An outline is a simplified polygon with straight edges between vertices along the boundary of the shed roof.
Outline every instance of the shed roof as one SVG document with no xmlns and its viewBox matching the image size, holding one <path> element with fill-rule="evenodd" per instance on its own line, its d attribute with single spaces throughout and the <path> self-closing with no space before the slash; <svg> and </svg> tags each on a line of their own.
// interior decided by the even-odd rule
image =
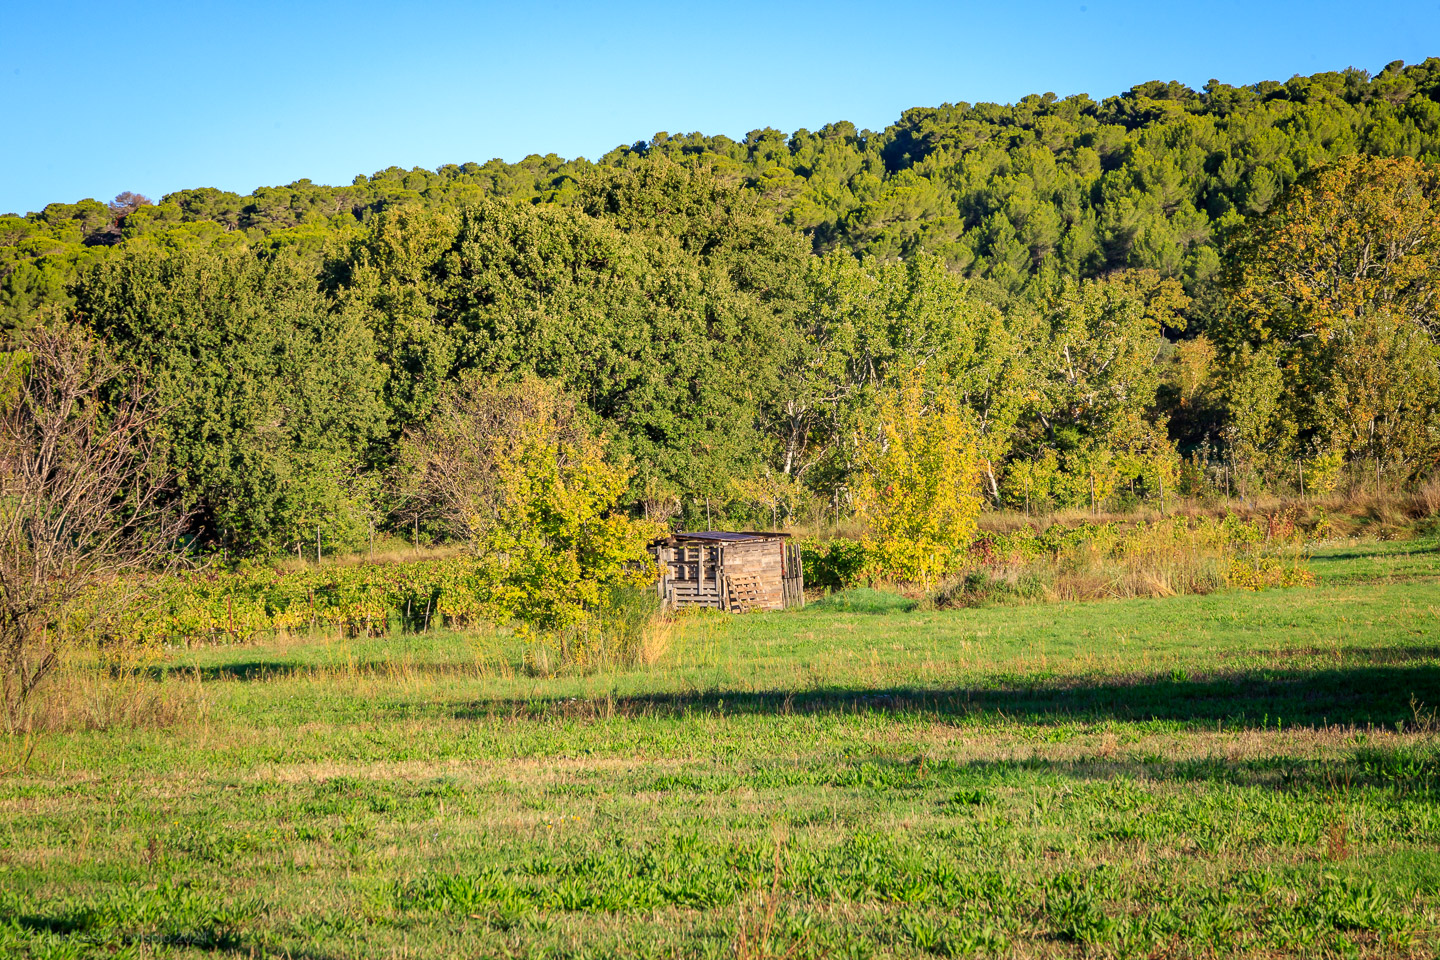
<svg viewBox="0 0 1440 960">
<path fill-rule="evenodd" d="M 668 536 L 652 541 L 652 545 L 682 541 L 730 542 L 759 541 L 781 538 L 789 538 L 790 534 L 778 532 L 748 532 L 702 531 L 694 532 L 678 531 Z"/>
</svg>

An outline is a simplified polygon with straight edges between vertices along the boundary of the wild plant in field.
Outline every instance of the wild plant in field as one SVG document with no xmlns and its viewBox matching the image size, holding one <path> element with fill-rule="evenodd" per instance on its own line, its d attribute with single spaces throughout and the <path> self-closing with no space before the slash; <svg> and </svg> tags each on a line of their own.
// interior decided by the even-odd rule
<svg viewBox="0 0 1440 960">
<path fill-rule="evenodd" d="M 168 482 L 155 429 L 162 412 L 139 380 L 124 383 L 125 372 L 90 335 L 69 326 L 53 325 L 32 330 L 0 366 L 5 396 L 0 406 L 0 683 L 7 731 L 26 725 L 26 707 L 39 686 L 60 665 L 62 644 L 78 635 L 93 637 L 115 633 L 144 591 L 146 574 L 176 557 L 176 543 L 187 518 L 166 496 Z"/>
<path fill-rule="evenodd" d="M 1349 836 L 1349 820 L 1342 814 L 1330 823 L 1326 831 L 1325 843 L 1327 859 L 1333 862 L 1343 861 L 1349 858 L 1352 852 L 1352 848 Z"/>
<path fill-rule="evenodd" d="M 1410 701 L 1410 706 L 1413 718 L 1412 725 L 1415 731 L 1427 737 L 1440 734 L 1440 708 L 1428 707 L 1412 695 Z"/>
<path fill-rule="evenodd" d="M 731 954 L 738 960 L 786 960 L 795 955 L 801 944 L 798 940 L 792 942 L 788 948 L 782 951 L 778 942 L 777 920 L 782 894 L 783 859 L 782 855 L 783 839 L 778 831 L 774 839 L 773 869 L 769 888 L 758 906 L 752 909 L 742 904 Z"/>
<path fill-rule="evenodd" d="M 605 599 L 587 618 L 565 629 L 529 635 L 525 665 L 532 674 L 549 675 L 564 667 L 581 671 L 607 668 L 651 665 L 666 654 L 673 636 L 674 622 L 661 611 L 659 598 L 652 589 L 622 585 L 610 590 Z"/>
</svg>

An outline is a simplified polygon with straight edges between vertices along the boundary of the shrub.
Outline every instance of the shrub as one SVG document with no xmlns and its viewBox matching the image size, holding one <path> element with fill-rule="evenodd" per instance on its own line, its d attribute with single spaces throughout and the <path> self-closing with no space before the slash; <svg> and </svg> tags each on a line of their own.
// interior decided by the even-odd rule
<svg viewBox="0 0 1440 960">
<path fill-rule="evenodd" d="M 979 606 L 990 602 L 1042 600 L 1054 593 L 1054 579 L 1049 570 L 1036 564 L 1022 567 L 990 570 L 982 569 L 969 571 L 964 577 L 941 585 L 929 598 L 931 604 L 940 609 Z"/>
<path fill-rule="evenodd" d="M 1228 585 L 1244 589 L 1257 590 L 1278 587 L 1309 586 L 1314 584 L 1314 574 L 1304 566 L 1303 559 L 1297 556 L 1279 555 L 1244 555 L 1231 558 L 1226 575 Z"/>
<path fill-rule="evenodd" d="M 809 587 L 839 590 L 860 582 L 869 559 L 865 543 L 847 538 L 835 538 L 827 541 L 806 540 L 800 543 L 804 583 Z"/>
<path fill-rule="evenodd" d="M 555 632 L 564 651 L 572 648 L 566 637 L 586 634 L 597 611 L 613 602 L 616 590 L 654 582 L 654 570 L 645 546 L 659 526 L 631 519 L 617 508 L 632 476 L 626 466 L 607 460 L 607 438 L 590 430 L 577 413 L 576 402 L 556 385 L 535 377 L 511 384 L 475 379 L 465 380 L 440 399 L 428 426 L 407 436 L 405 448 L 414 504 L 443 518 L 451 530 L 465 530 L 473 547 L 481 601 L 474 613 L 496 621 L 517 620 L 523 631 Z"/>
<path fill-rule="evenodd" d="M 525 657 L 526 666 L 534 673 L 550 674 L 562 666 L 583 670 L 648 665 L 657 661 L 668 650 L 672 622 L 662 615 L 658 594 L 652 589 L 621 585 L 609 591 L 603 604 L 583 620 L 565 629 L 546 632 L 533 638 Z"/>
<path fill-rule="evenodd" d="M 979 458 L 974 431 L 952 397 L 942 391 L 929 397 L 913 378 L 896 390 L 880 397 L 876 430 L 859 441 L 859 457 L 864 467 L 857 476 L 855 494 L 857 513 L 868 529 L 866 544 L 869 565 L 878 566 L 888 580 L 929 582 L 953 568 L 974 536 L 981 503 L 979 491 Z"/>
<path fill-rule="evenodd" d="M 1302 474 L 1306 493 L 1312 495 L 1328 495 L 1333 493 L 1339 484 L 1345 460 L 1340 453 L 1332 451 L 1315 456 L 1305 463 Z"/>
</svg>

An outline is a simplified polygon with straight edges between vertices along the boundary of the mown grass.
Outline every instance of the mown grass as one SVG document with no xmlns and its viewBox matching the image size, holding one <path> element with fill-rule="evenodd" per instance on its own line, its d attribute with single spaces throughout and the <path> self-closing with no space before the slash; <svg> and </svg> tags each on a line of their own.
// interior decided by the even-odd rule
<svg viewBox="0 0 1440 960">
<path fill-rule="evenodd" d="M 497 956 L 1436 956 L 1440 946 L 1440 556 L 1435 541 L 1327 546 L 1315 556 L 1316 588 L 936 611 L 879 591 L 839 595 L 786 614 L 687 617 L 656 665 L 629 671 L 539 678 L 522 669 L 523 650 L 504 634 L 288 639 L 257 646 L 173 652 L 144 681 L 175 693 L 179 714 L 5 742 L 0 783 L 0 957 L 269 955 L 311 958 Z"/>
</svg>

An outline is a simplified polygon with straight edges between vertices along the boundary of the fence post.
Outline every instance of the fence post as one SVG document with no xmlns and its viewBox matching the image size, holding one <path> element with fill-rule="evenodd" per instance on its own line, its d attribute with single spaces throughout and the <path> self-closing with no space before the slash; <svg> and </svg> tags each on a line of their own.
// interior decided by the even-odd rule
<svg viewBox="0 0 1440 960">
<path fill-rule="evenodd" d="M 321 529 L 317 523 L 316 537 L 317 553 L 317 565 L 319 564 L 322 558 Z"/>
</svg>

